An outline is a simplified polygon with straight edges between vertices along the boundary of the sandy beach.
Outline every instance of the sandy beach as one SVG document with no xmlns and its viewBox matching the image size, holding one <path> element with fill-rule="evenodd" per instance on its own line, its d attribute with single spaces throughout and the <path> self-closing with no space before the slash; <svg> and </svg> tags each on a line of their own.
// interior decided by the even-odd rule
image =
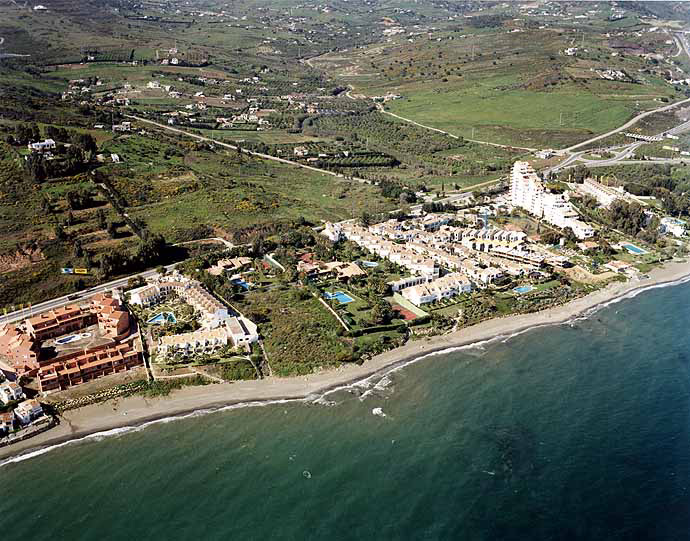
<svg viewBox="0 0 690 541">
<path fill-rule="evenodd" d="M 289 378 L 269 378 L 258 381 L 246 381 L 185 388 L 175 391 L 166 397 L 148 398 L 137 396 L 115 400 L 70 411 L 65 414 L 59 426 L 34 438 L 0 449 L 0 460 L 84 437 L 92 434 L 125 427 L 132 427 L 172 416 L 179 416 L 201 410 L 212 410 L 235 404 L 262 403 L 284 400 L 300 400 L 310 397 L 316 397 L 330 390 L 373 376 L 377 377 L 396 367 L 432 353 L 510 335 L 533 328 L 562 323 L 611 301 L 650 287 L 676 282 L 690 275 L 690 261 L 668 263 L 650 272 L 649 278 L 638 281 L 617 282 L 585 297 L 536 313 L 491 319 L 446 335 L 412 341 L 401 347 L 379 355 L 361 365 L 348 365 L 338 369 L 308 376 Z"/>
</svg>

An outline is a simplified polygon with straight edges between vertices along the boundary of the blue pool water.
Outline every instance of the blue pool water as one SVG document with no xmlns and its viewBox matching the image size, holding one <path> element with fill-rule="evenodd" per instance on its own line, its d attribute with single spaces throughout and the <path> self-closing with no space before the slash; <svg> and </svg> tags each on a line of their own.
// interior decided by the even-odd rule
<svg viewBox="0 0 690 541">
<path fill-rule="evenodd" d="M 162 312 L 151 318 L 146 322 L 149 324 L 157 324 L 172 323 L 176 323 L 176 319 L 173 313 L 169 312 Z"/>
<path fill-rule="evenodd" d="M 59 338 L 55 340 L 56 343 L 62 345 L 70 343 L 79 340 L 83 338 L 89 337 L 92 335 L 89 333 L 85 333 L 81 334 L 77 334 Z"/>
<path fill-rule="evenodd" d="M 533 286 L 529 285 L 523 285 L 525 286 L 521 286 L 513 288 L 513 291 L 519 294 L 522 294 L 527 293 L 533 290 Z"/>
<path fill-rule="evenodd" d="M 239 279 L 236 279 L 231 281 L 232 284 L 238 285 L 247 291 L 250 289 L 250 284 L 247 282 L 243 280 Z"/>
<path fill-rule="evenodd" d="M 647 251 L 634 245 L 630 244 L 622 244 L 621 246 L 627 250 L 631 253 L 637 255 L 639 255 L 647 253 Z"/>
<path fill-rule="evenodd" d="M 325 292 L 324 297 L 329 300 L 335 298 L 341 304 L 346 304 L 354 301 L 354 299 L 347 294 L 341 291 L 333 293 Z"/>
<path fill-rule="evenodd" d="M 360 262 L 364 267 L 373 268 L 378 267 L 379 264 L 377 262 L 367 261 L 362 261 Z"/>
</svg>

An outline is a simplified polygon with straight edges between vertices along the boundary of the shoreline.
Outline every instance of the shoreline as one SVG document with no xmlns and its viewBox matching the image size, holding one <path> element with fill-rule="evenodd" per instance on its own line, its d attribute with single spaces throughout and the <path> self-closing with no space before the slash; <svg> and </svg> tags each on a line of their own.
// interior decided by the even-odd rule
<svg viewBox="0 0 690 541">
<path fill-rule="evenodd" d="M 131 430 L 139 430 L 153 423 L 203 414 L 234 407 L 258 406 L 314 399 L 370 378 L 381 376 L 431 355 L 500 338 L 507 338 L 532 329 L 564 323 L 613 302 L 648 289 L 674 284 L 690 276 L 690 261 L 675 261 L 650 271 L 648 279 L 632 282 L 616 282 L 586 296 L 539 312 L 494 318 L 448 334 L 411 341 L 400 347 L 380 354 L 360 365 L 349 365 L 312 375 L 206 385 L 199 387 L 185 387 L 165 397 L 149 398 L 138 396 L 116 399 L 66 412 L 55 428 L 24 441 L 0 449 L 0 466 L 41 454 L 53 448 L 98 435 L 105 436 Z"/>
</svg>

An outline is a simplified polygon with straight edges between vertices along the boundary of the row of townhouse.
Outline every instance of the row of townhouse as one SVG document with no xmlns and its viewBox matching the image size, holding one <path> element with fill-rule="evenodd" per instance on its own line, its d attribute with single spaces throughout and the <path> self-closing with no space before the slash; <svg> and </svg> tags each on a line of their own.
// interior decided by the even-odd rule
<svg viewBox="0 0 690 541">
<path fill-rule="evenodd" d="M 582 184 L 578 184 L 576 187 L 577 191 L 583 194 L 589 195 L 595 198 L 598 204 L 604 207 L 608 207 L 611 203 L 617 199 L 622 199 L 630 201 L 635 201 L 630 195 L 626 193 L 623 187 L 613 187 L 602 184 L 591 178 L 585 178 Z"/>
<path fill-rule="evenodd" d="M 225 326 L 210 329 L 206 328 L 191 332 L 174 335 L 164 336 L 159 339 L 157 351 L 163 358 L 179 354 L 185 357 L 212 353 L 220 348 L 227 346 L 230 340 L 235 347 L 245 347 L 250 344 L 258 341 L 258 330 L 256 325 L 246 318 L 239 316 L 233 316 L 227 320 Z"/>
<path fill-rule="evenodd" d="M 444 276 L 428 282 L 408 287 L 402 290 L 401 295 L 408 300 L 417 306 L 449 298 L 462 293 L 469 293 L 472 289 L 472 284 L 468 278 L 462 274 L 458 273 L 451 273 Z"/>
<path fill-rule="evenodd" d="M 164 301 L 171 293 L 175 292 L 188 304 L 201 313 L 206 325 L 210 327 L 216 327 L 222 324 L 229 316 L 227 307 L 217 299 L 198 282 L 175 272 L 172 276 L 160 275 L 152 278 L 148 284 L 134 289 L 129 292 L 130 303 L 146 307 L 154 306 Z"/>
<path fill-rule="evenodd" d="M 495 268 L 485 268 L 470 259 L 471 250 L 464 246 L 458 244 L 451 249 L 447 247 L 435 247 L 439 243 L 434 243 L 432 237 L 424 237 L 416 240 L 427 240 L 431 245 L 420 242 L 410 242 L 403 246 L 380 238 L 362 227 L 351 223 L 343 223 L 341 229 L 343 236 L 374 253 L 406 268 L 413 274 L 421 276 L 428 282 L 439 278 L 441 266 L 453 271 L 461 272 L 471 279 L 484 286 L 488 285 L 503 275 L 502 270 Z M 513 238 L 520 239 L 518 235 Z"/>
<path fill-rule="evenodd" d="M 143 354 L 136 340 L 129 340 L 125 342 L 110 343 L 88 348 L 54 358 L 49 362 L 43 363 L 37 373 L 37 378 L 42 392 L 47 392 L 60 390 L 91 381 L 101 377 L 129 370 L 135 367 L 143 365 Z"/>
</svg>

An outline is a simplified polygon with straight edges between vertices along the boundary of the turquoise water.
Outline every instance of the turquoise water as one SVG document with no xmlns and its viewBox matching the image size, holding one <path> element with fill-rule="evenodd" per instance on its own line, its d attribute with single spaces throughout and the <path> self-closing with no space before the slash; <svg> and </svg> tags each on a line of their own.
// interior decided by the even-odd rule
<svg viewBox="0 0 690 541">
<path fill-rule="evenodd" d="M 647 251 L 634 245 L 630 244 L 623 244 L 622 246 L 626 249 L 631 253 L 637 255 L 639 255 L 647 253 Z"/>
<path fill-rule="evenodd" d="M 163 312 L 151 318 L 146 323 L 153 324 L 161 324 L 170 322 L 171 323 L 176 323 L 176 319 L 173 313 L 169 312 Z"/>
<path fill-rule="evenodd" d="M 533 290 L 533 286 L 529 285 L 523 285 L 525 286 L 521 286 L 513 288 L 513 291 L 519 294 L 522 294 L 527 293 Z"/>
<path fill-rule="evenodd" d="M 64 447 L 35 458 L 0 467 L 0 477 L 10 490 L 0 500 L 0 510 L 13 539 L 99 539 L 396 540 L 684 540 L 690 530 L 690 284 L 649 291 L 601 310 L 588 319 L 524 333 L 505 341 L 431 357 L 397 371 L 381 382 L 331 394 L 321 403 L 291 403 L 232 410 L 150 426 L 140 431 Z"/>
<path fill-rule="evenodd" d="M 341 291 L 333 293 L 328 292 L 324 293 L 324 297 L 329 300 L 334 298 L 341 304 L 345 304 L 353 302 L 353 298 L 347 294 Z"/>
</svg>

